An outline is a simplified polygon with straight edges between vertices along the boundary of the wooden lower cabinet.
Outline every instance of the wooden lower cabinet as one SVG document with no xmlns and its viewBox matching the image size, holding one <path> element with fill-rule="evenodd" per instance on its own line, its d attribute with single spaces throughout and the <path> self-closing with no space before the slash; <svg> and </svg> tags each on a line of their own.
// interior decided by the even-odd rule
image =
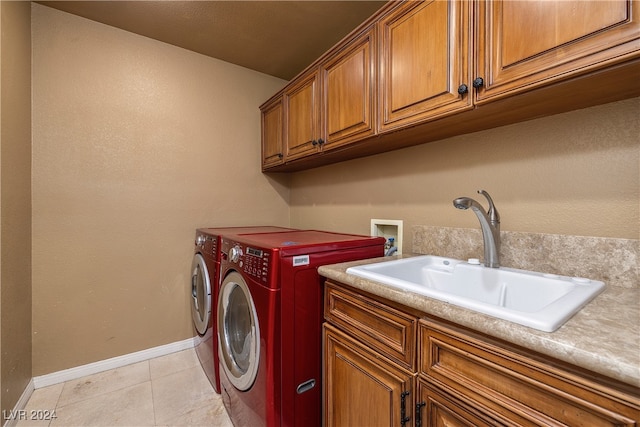
<svg viewBox="0 0 640 427">
<path fill-rule="evenodd" d="M 640 426 L 640 388 L 621 383 L 453 324 L 432 318 L 428 315 L 338 283 L 327 281 L 325 289 L 324 360 L 324 422 L 326 426 L 396 426 L 400 427 L 471 426 L 558 426 L 584 427 L 613 426 Z"/>
<path fill-rule="evenodd" d="M 586 377 L 582 377 L 573 372 L 511 350 L 452 326 L 446 326 L 434 321 L 424 319 L 419 322 L 419 369 L 420 377 L 437 389 L 445 391 L 450 395 L 456 396 L 467 405 L 511 425 L 528 426 L 637 426 L 640 418 L 640 400 L 637 395 L 627 394 Z"/>
<path fill-rule="evenodd" d="M 324 395 L 326 404 L 324 409 L 325 419 L 324 425 L 328 427 L 349 427 L 358 426 L 377 427 L 411 425 L 402 422 L 403 418 L 410 418 L 407 414 L 413 412 L 413 400 L 415 375 L 384 359 L 331 326 L 324 324 L 324 349 L 325 370 Z"/>
</svg>

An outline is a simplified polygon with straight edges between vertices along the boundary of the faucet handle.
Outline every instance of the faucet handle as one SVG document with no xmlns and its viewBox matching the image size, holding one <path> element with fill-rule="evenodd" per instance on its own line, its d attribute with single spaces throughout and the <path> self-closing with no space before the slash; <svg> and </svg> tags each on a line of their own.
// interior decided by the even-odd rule
<svg viewBox="0 0 640 427">
<path fill-rule="evenodd" d="M 487 212 L 487 216 L 488 215 L 492 225 L 499 225 L 500 221 L 500 217 L 499 214 L 489 193 L 484 190 L 477 190 L 478 194 L 482 194 L 487 200 L 489 204 L 489 208 Z"/>
</svg>

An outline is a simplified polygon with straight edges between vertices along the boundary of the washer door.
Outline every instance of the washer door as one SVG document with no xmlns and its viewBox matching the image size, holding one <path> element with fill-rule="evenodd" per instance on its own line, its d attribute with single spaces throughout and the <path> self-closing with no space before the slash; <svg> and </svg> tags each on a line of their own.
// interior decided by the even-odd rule
<svg viewBox="0 0 640 427">
<path fill-rule="evenodd" d="M 211 309 L 211 285 L 205 261 L 201 254 L 195 254 L 192 263 L 191 288 L 192 303 L 191 308 L 193 321 L 197 331 L 201 335 L 205 334 L 210 323 Z"/>
<path fill-rule="evenodd" d="M 221 364 L 230 382 L 238 389 L 242 391 L 249 389 L 253 384 L 257 375 L 260 350 L 260 332 L 257 314 L 253 300 L 246 282 L 240 274 L 234 271 L 227 275 L 221 285 L 219 294 L 217 310 L 218 339 L 220 350 L 219 355 Z"/>
</svg>

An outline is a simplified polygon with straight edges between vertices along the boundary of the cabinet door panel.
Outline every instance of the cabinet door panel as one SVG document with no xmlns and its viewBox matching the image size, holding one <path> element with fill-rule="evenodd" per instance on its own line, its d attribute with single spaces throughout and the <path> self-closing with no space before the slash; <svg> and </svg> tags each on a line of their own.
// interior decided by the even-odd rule
<svg viewBox="0 0 640 427">
<path fill-rule="evenodd" d="M 318 151 L 314 143 L 319 137 L 320 120 L 319 107 L 319 92 L 318 73 L 314 72 L 303 78 L 289 90 L 284 95 L 285 115 L 285 137 L 286 151 L 285 160 L 290 160 Z"/>
<path fill-rule="evenodd" d="M 324 324 L 325 366 L 324 390 L 325 394 L 325 417 L 324 424 L 328 427 L 340 427 L 363 426 L 374 427 L 401 426 L 401 392 L 410 392 L 405 401 L 407 414 L 413 414 L 413 387 L 414 377 L 408 373 L 381 358 L 330 326 Z"/>
<path fill-rule="evenodd" d="M 469 85 L 470 2 L 425 1 L 404 3 L 380 22 L 381 49 L 380 54 L 381 59 L 380 64 L 381 130 L 387 130 L 435 118 L 452 111 L 470 108 L 471 102 L 469 95 L 458 95 L 458 87 L 463 83 Z"/>
<path fill-rule="evenodd" d="M 387 306 L 364 296 L 355 294 L 342 289 L 338 289 L 328 281 L 325 290 L 325 318 L 337 326 L 346 331 L 401 366 L 411 370 L 415 370 L 415 355 L 416 349 L 415 342 L 417 319 L 400 311 Z"/>
<path fill-rule="evenodd" d="M 485 85 L 477 94 L 478 103 L 539 86 L 625 61 L 640 53 L 640 8 L 630 0 L 588 1 L 484 1 L 478 3 L 478 64 L 477 75 L 483 77 Z"/>
<path fill-rule="evenodd" d="M 463 402 L 453 398 L 437 390 L 422 380 L 418 380 L 417 391 L 419 397 L 418 401 L 425 405 L 420 410 L 420 416 L 422 421 L 422 425 L 433 427 L 470 427 L 474 426 L 483 427 L 494 427 L 506 425 L 502 422 L 489 417 L 486 410 L 470 407 Z"/>
<path fill-rule="evenodd" d="M 322 66 L 322 72 L 325 91 L 326 147 L 339 145 L 374 134 L 375 130 L 374 61 L 374 32 L 371 28 Z"/>
<path fill-rule="evenodd" d="M 278 98 L 274 103 L 263 108 L 262 113 L 262 165 L 264 169 L 283 163 L 283 114 L 282 99 Z"/>
</svg>

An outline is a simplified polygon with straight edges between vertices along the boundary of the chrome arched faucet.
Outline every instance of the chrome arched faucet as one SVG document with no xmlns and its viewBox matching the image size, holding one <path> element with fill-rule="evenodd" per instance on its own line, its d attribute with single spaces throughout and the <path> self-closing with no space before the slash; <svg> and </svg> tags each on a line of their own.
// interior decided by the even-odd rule
<svg viewBox="0 0 640 427">
<path fill-rule="evenodd" d="M 466 197 L 461 197 L 454 200 L 453 204 L 457 209 L 466 210 L 470 208 L 476 215 L 480 223 L 483 236 L 484 248 L 484 265 L 487 267 L 496 268 L 500 267 L 499 257 L 500 245 L 500 218 L 492 199 L 488 193 L 484 190 L 478 190 L 478 193 L 484 195 L 489 203 L 489 208 L 486 213 L 482 206 L 476 200 Z"/>
</svg>

